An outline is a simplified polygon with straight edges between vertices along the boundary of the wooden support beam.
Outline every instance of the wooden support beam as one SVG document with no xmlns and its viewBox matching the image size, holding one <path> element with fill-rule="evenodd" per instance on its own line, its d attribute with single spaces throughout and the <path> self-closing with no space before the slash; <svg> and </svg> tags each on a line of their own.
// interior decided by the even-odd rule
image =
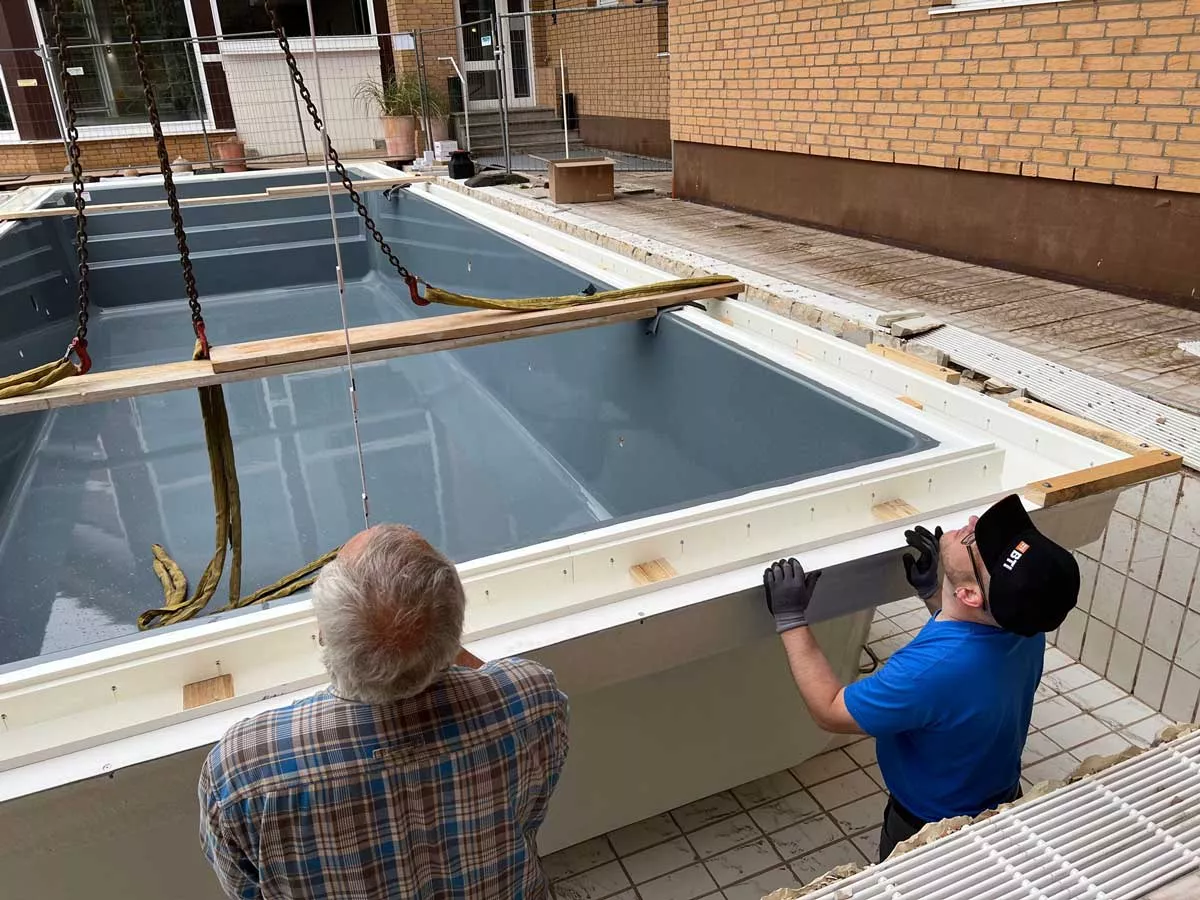
<svg viewBox="0 0 1200 900">
<path fill-rule="evenodd" d="M 924 410 L 924 404 L 919 400 L 908 395 L 899 395 L 896 399 L 916 409 L 920 410 Z"/>
<path fill-rule="evenodd" d="M 333 368 L 345 363 L 344 336 L 337 331 L 341 345 L 340 354 L 316 358 L 308 357 L 289 362 L 216 372 L 211 360 L 178 362 L 72 377 L 28 395 L 0 400 L 0 416 L 68 407 L 220 384 Z M 520 338 L 651 318 L 663 307 L 669 307 L 691 299 L 740 292 L 745 286 L 731 283 L 608 303 L 600 303 L 546 313 L 507 313 L 503 315 L 522 317 L 539 316 L 538 323 L 519 322 L 504 330 L 488 330 L 450 339 L 433 337 L 419 342 L 414 334 L 404 336 L 408 343 L 378 345 L 354 351 L 354 361 L 359 363 L 461 348 Z M 494 311 L 476 311 L 467 313 L 408 321 L 396 325 L 423 323 L 434 336 L 443 330 L 441 320 L 473 315 L 483 321 L 496 317 Z M 587 310 L 587 316 L 579 316 L 579 310 Z M 240 345 L 232 345 L 225 350 L 233 350 Z"/>
<path fill-rule="evenodd" d="M 284 185 L 266 188 L 263 192 L 202 197 L 183 197 L 179 199 L 180 207 L 219 205 L 325 195 L 327 186 L 323 182 L 315 184 L 295 185 Z M 168 208 L 165 198 L 157 200 L 88 204 L 84 210 L 88 215 L 119 212 L 148 211 Z M 398 173 L 395 178 L 361 180 L 354 183 L 355 191 L 362 192 L 383 190 L 395 186 L 436 180 L 431 176 L 415 176 Z M 76 215 L 73 205 L 26 210 L 0 211 L 0 221 L 58 217 Z M 344 190 L 339 183 L 334 188 L 335 194 Z"/>
<path fill-rule="evenodd" d="M 490 335 L 513 334 L 543 325 L 582 321 L 608 315 L 634 314 L 652 316 L 661 308 L 741 292 L 743 284 L 722 284 L 552 310 L 524 312 L 481 310 L 353 328 L 349 332 L 350 350 L 355 353 L 386 348 L 455 340 Z M 331 357 L 345 357 L 347 336 L 341 329 L 317 333 L 214 347 L 211 353 L 213 372 L 222 373 Z"/>
<path fill-rule="evenodd" d="M 888 360 L 908 367 L 949 384 L 960 384 L 961 374 L 956 370 L 938 365 L 915 355 L 881 344 L 872 343 L 867 345 L 866 349 Z"/>
<path fill-rule="evenodd" d="M 1027 398 L 1017 398 L 1010 401 L 1008 405 L 1013 409 L 1129 454 L 1136 454 L 1155 449 L 1153 445 L 1134 436 L 1120 432 Z"/>
<path fill-rule="evenodd" d="M 1041 481 L 1031 483 L 1024 488 L 1023 493 L 1028 499 L 1043 506 L 1050 506 L 1120 488 L 1172 474 L 1180 470 L 1182 463 L 1182 457 L 1169 451 L 1156 449 L 1135 454 L 1125 459 L 1092 467 Z"/>
<path fill-rule="evenodd" d="M 203 680 L 183 685 L 183 708 L 187 710 L 234 697 L 234 688 L 231 674 L 224 674 Z"/>
</svg>

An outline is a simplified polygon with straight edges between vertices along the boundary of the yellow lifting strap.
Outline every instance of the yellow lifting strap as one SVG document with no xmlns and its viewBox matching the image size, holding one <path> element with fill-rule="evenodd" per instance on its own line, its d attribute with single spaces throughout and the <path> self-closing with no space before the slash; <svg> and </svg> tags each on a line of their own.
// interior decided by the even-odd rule
<svg viewBox="0 0 1200 900">
<path fill-rule="evenodd" d="M 44 364 L 33 369 L 0 378 L 0 399 L 9 399 L 29 394 L 60 381 L 77 373 L 77 367 L 69 359 L 62 359 L 57 361 Z"/>
<path fill-rule="evenodd" d="M 210 469 L 216 520 L 214 553 L 196 585 L 195 592 L 189 597 L 187 576 L 161 545 L 153 545 L 153 567 L 164 591 L 164 606 L 142 612 L 137 621 L 139 631 L 190 620 L 205 608 L 215 593 L 224 570 L 227 552 L 232 549 L 227 603 L 220 611 L 235 609 L 261 602 L 284 598 L 312 584 L 320 568 L 337 556 L 337 550 L 333 550 L 311 563 L 247 597 L 241 597 L 242 543 L 242 522 L 239 486 L 232 439 L 222 386 L 217 385 L 198 388 Z M 203 352 L 198 343 L 193 359 L 203 358 Z"/>
<path fill-rule="evenodd" d="M 725 284 L 738 284 L 737 279 L 729 276 L 715 275 L 674 280 L 621 289 L 598 292 L 591 294 L 576 294 L 548 297 L 509 299 L 482 298 L 446 291 L 431 285 L 426 285 L 423 299 L 425 304 L 434 303 L 470 308 L 515 311 L 551 310 L 603 302 L 620 300 Z"/>
</svg>

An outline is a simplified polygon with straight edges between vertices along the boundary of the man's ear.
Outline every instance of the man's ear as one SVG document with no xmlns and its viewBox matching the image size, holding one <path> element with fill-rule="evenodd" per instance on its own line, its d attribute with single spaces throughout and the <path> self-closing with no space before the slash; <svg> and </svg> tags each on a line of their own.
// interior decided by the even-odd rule
<svg viewBox="0 0 1200 900">
<path fill-rule="evenodd" d="M 982 593 L 980 589 L 977 585 L 972 584 L 965 586 L 960 586 L 955 589 L 955 595 L 958 601 L 965 606 L 975 609 L 981 609 L 984 605 L 984 601 Z"/>
</svg>

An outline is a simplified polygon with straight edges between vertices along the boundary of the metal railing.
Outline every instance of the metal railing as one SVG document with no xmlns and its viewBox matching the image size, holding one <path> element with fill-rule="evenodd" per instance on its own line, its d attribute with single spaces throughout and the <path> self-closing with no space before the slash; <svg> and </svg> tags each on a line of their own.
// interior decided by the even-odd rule
<svg viewBox="0 0 1200 900">
<path fill-rule="evenodd" d="M 448 139 L 473 152 L 478 165 L 530 171 L 545 170 L 548 159 L 584 155 L 608 155 L 623 170 L 670 170 L 664 3 L 650 3 L 551 10 L 549 0 L 533 0 L 532 8 L 445 27 L 351 36 L 318 36 L 315 60 L 311 38 L 297 35 L 291 42 L 304 79 L 311 85 L 321 73 L 329 134 L 342 157 L 404 160 Z M 305 111 L 273 34 L 255 32 L 143 41 L 170 154 L 207 170 L 234 159 L 263 167 L 318 163 L 322 144 Z M 59 84 L 59 61 L 53 46 L 0 50 L 0 177 L 10 182 L 32 175 L 60 176 L 67 161 L 62 90 L 72 90 L 79 123 L 83 164 L 90 174 L 102 175 L 156 167 L 148 120 L 129 41 L 70 44 L 65 62 L 71 84 Z M 397 153 L 386 114 L 398 105 L 418 118 L 415 152 Z"/>
</svg>

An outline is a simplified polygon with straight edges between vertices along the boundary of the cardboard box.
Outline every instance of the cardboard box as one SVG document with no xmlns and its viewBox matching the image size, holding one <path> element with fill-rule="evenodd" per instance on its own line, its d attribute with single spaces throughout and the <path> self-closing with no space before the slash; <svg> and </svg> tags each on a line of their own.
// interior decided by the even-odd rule
<svg viewBox="0 0 1200 900">
<path fill-rule="evenodd" d="M 609 201 L 614 200 L 614 162 L 606 158 L 593 157 L 549 160 L 549 189 L 552 202 L 561 204 Z"/>
<path fill-rule="evenodd" d="M 434 158 L 439 161 L 448 161 L 452 152 L 459 149 L 456 141 L 449 140 L 445 141 L 435 141 L 433 144 L 434 154 Z"/>
</svg>

